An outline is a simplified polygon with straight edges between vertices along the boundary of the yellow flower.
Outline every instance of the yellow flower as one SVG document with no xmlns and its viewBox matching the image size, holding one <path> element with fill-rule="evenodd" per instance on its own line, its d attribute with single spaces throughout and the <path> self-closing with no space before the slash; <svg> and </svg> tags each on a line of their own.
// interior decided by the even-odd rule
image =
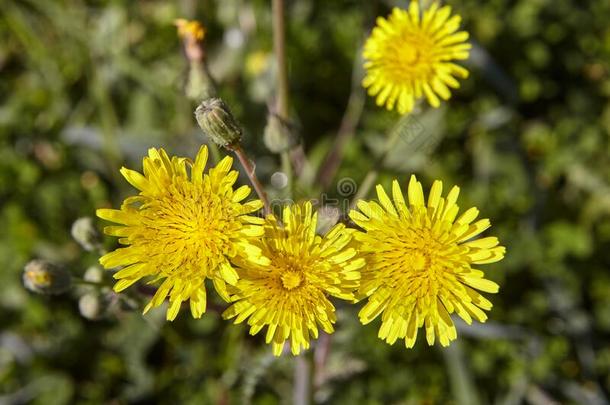
<svg viewBox="0 0 610 405">
<path fill-rule="evenodd" d="M 174 24 L 177 28 L 179 38 L 185 38 L 190 37 L 196 40 L 201 41 L 204 39 L 206 31 L 205 27 L 199 22 L 195 20 L 179 19 L 174 20 Z"/>
<path fill-rule="evenodd" d="M 265 72 L 268 68 L 270 64 L 270 56 L 269 52 L 262 51 L 258 50 L 247 55 L 245 63 L 245 72 L 250 76 L 255 77 L 260 75 Z"/>
<path fill-rule="evenodd" d="M 488 318 L 482 310 L 491 310 L 492 304 L 474 289 L 495 294 L 499 288 L 497 284 L 484 278 L 484 273 L 471 266 L 496 262 L 504 257 L 505 251 L 496 237 L 474 238 L 490 226 L 489 219 L 475 220 L 479 212 L 476 208 L 470 208 L 456 219 L 459 209 L 456 203 L 460 189 L 454 186 L 446 198 L 442 198 L 442 182 L 435 181 L 430 192 L 426 206 L 421 184 L 412 175 L 408 188 L 408 206 L 397 181 L 392 182 L 392 201 L 381 186 L 376 186 L 379 203 L 359 201 L 357 206 L 361 212 L 352 210 L 349 217 L 367 232 L 356 234 L 361 243 L 361 249 L 367 258 L 367 266 L 362 272 L 360 295 L 369 299 L 358 315 L 362 323 L 366 325 L 382 313 L 382 323 L 378 336 L 390 344 L 403 337 L 407 348 L 414 347 L 418 329 L 425 325 L 426 337 L 429 345 L 433 345 L 436 337 L 444 347 L 458 336 L 449 314 L 455 312 L 470 325 L 473 319 L 483 322 Z"/>
<path fill-rule="evenodd" d="M 260 249 L 252 245 L 253 238 L 263 236 L 263 219 L 248 215 L 260 209 L 263 204 L 258 200 L 241 203 L 251 192 L 248 186 L 232 189 L 239 174 L 231 169 L 232 159 L 226 156 L 216 167 L 204 173 L 208 155 L 207 146 L 202 146 L 194 162 L 187 158 L 169 157 L 163 149 L 150 149 L 147 157 L 143 159 L 144 174 L 122 167 L 121 172 L 128 182 L 140 191 L 138 195 L 129 197 L 123 203 L 120 210 L 110 209 L 97 209 L 97 216 L 121 225 L 105 227 L 104 232 L 109 235 L 119 237 L 119 243 L 127 245 L 101 257 L 99 262 L 106 268 L 124 267 L 113 276 L 118 280 L 114 287 L 115 292 L 120 292 L 142 278 L 151 278 L 151 283 L 162 282 L 144 312 L 159 305 L 169 296 L 170 307 L 167 312 L 167 320 L 175 319 L 182 302 L 189 300 L 192 316 L 199 319 L 206 309 L 206 293 L 204 282 L 207 278 L 212 279 L 215 288 L 220 295 L 228 301 L 226 284 L 237 284 L 238 274 L 230 262 L 237 258 L 247 258 L 260 264 L 267 264 L 268 260 L 260 257 Z"/>
<path fill-rule="evenodd" d="M 455 77 L 466 78 L 469 71 L 451 61 L 468 59 L 471 45 L 465 42 L 468 38 L 468 32 L 458 30 L 462 18 L 458 15 L 450 17 L 451 9 L 448 5 L 440 8 L 436 2 L 421 17 L 418 1 L 412 0 L 408 10 L 394 8 L 387 20 L 381 17 L 377 18 L 377 24 L 364 46 L 363 54 L 365 61 L 366 76 L 363 81 L 363 85 L 371 96 L 376 96 L 377 106 L 385 105 L 388 110 L 392 110 L 395 106 L 400 114 L 409 113 L 413 108 L 416 100 L 425 95 L 430 104 L 437 108 L 440 104 L 439 97 L 447 101 L 451 95 L 450 88 L 459 88 L 459 83 Z"/>
<path fill-rule="evenodd" d="M 364 261 L 350 244 L 356 231 L 341 224 L 336 225 L 323 237 L 316 235 L 317 213 L 312 213 L 312 204 L 308 202 L 303 205 L 286 206 L 283 212 L 283 226 L 272 214 L 266 218 L 265 235 L 260 244 L 264 255 L 270 259 L 271 265 L 244 265 L 238 284 L 230 297 L 236 302 L 222 314 L 225 319 L 236 318 L 234 323 L 240 323 L 247 319 L 250 326 L 250 334 L 254 335 L 267 325 L 266 342 L 273 344 L 273 354 L 279 356 L 287 339 L 291 340 L 291 350 L 294 355 L 300 354 L 301 348 L 309 348 L 310 338 L 318 338 L 318 326 L 327 333 L 333 333 L 333 324 L 336 320 L 335 309 L 328 296 L 333 296 L 347 300 L 354 300 L 353 292 L 357 289 L 360 276 L 359 269 L 364 265 Z"/>
</svg>

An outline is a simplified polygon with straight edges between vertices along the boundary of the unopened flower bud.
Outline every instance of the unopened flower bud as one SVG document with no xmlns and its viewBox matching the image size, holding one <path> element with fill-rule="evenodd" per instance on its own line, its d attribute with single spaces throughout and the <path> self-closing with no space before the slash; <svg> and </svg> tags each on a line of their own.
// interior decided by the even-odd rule
<svg viewBox="0 0 610 405">
<path fill-rule="evenodd" d="M 28 262 L 24 268 L 23 279 L 24 286 L 29 290 L 41 294 L 49 294 L 54 295 L 63 293 L 70 289 L 72 282 L 70 273 L 64 269 L 44 260 L 35 259 Z"/>
<path fill-rule="evenodd" d="M 219 146 L 231 148 L 231 146 L 240 142 L 242 134 L 242 129 L 240 125 L 232 115 L 227 105 L 221 100 L 217 98 L 212 98 L 204 101 L 199 105 L 195 111 L 195 116 L 200 127 L 204 133 L 212 139 Z"/>
<path fill-rule="evenodd" d="M 292 128 L 290 128 L 288 124 L 275 114 L 269 114 L 266 126 L 264 132 L 264 141 L 265 145 L 271 152 L 280 153 L 287 151 L 295 147 L 298 143 L 298 138 Z"/>
<path fill-rule="evenodd" d="M 101 283 L 103 280 L 104 276 L 104 272 L 100 267 L 96 266 L 90 266 L 85 272 L 83 276 L 83 280 L 94 283 Z"/>
<path fill-rule="evenodd" d="M 206 70 L 202 65 L 202 62 L 197 61 L 193 61 L 190 63 L 188 76 L 185 88 L 186 96 L 191 100 L 195 101 L 212 97 L 215 93 L 212 82 Z"/>
<path fill-rule="evenodd" d="M 72 237 L 78 242 L 81 247 L 87 251 L 94 251 L 99 249 L 102 245 L 101 235 L 95 226 L 92 217 L 83 217 L 76 220 L 73 224 L 71 230 Z"/>
<path fill-rule="evenodd" d="M 174 20 L 174 24 L 177 28 L 179 37 L 184 38 L 191 37 L 196 40 L 201 41 L 205 38 L 206 31 L 205 27 L 199 22 L 195 20 L 189 20 L 181 18 Z"/>
<path fill-rule="evenodd" d="M 104 311 L 103 306 L 102 298 L 99 293 L 95 292 L 91 292 L 83 295 L 79 298 L 78 305 L 80 314 L 85 318 L 91 320 L 97 320 L 102 316 Z"/>
</svg>

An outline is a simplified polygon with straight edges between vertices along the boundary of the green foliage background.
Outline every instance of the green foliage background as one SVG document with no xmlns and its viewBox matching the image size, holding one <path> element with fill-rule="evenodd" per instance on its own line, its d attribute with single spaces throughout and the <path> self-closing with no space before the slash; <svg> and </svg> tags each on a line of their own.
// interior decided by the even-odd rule
<svg viewBox="0 0 610 405">
<path fill-rule="evenodd" d="M 257 157 L 257 170 L 266 183 L 279 166 L 278 159 L 262 147 L 262 133 L 273 82 L 270 6 L 267 1 L 167 1 L 4 0 L 0 6 L 0 403 L 249 403 L 292 403 L 294 360 L 288 356 L 275 360 L 259 337 L 249 337 L 245 328 L 225 323 L 214 310 L 196 322 L 184 314 L 171 324 L 165 323 L 161 309 L 143 317 L 125 302 L 114 304 L 102 320 L 90 321 L 79 315 L 78 299 L 83 290 L 51 298 L 28 293 L 21 285 L 21 269 L 31 257 L 41 257 L 65 264 L 78 277 L 97 262 L 97 255 L 83 252 L 70 237 L 70 223 L 102 206 L 116 205 L 131 190 L 117 175 L 121 164 L 138 169 L 148 146 L 165 146 L 171 154 L 193 156 L 202 140 L 191 113 L 196 105 L 184 95 L 187 66 L 172 21 L 179 17 L 197 18 L 206 24 L 208 60 L 223 97 L 247 129 L 246 148 Z M 610 389 L 610 5 L 606 0 L 448 0 L 462 18 L 475 46 L 468 64 L 472 75 L 441 110 L 425 109 L 414 118 L 435 147 L 423 150 L 403 141 L 386 160 L 379 180 L 383 185 L 416 173 L 428 187 L 434 178 L 462 186 L 461 207 L 478 206 L 508 250 L 505 261 L 485 267 L 490 278 L 502 285 L 487 324 L 459 328 L 459 339 L 449 349 L 429 348 L 421 338 L 413 350 L 387 345 L 376 338 L 377 322 L 363 328 L 357 321 L 357 308 L 341 306 L 325 377 L 315 389 L 314 400 L 333 404 L 488 403 L 607 403 Z M 317 166 L 335 137 L 351 92 L 362 98 L 362 91 L 351 85 L 358 50 L 377 15 L 386 15 L 392 5 L 406 6 L 408 1 L 287 0 L 289 76 L 295 116 L 312 163 Z M 381 110 L 368 98 L 337 178 L 363 179 L 398 116 Z M 315 197 L 322 191 L 305 183 L 297 188 L 298 198 Z"/>
</svg>

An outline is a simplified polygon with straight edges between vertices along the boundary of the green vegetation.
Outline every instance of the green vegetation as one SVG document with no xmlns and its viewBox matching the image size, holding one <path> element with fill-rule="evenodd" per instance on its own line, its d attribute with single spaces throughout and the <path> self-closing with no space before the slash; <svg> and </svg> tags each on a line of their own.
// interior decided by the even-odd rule
<svg viewBox="0 0 610 405">
<path fill-rule="evenodd" d="M 132 190 L 117 171 L 122 165 L 139 170 L 148 147 L 164 147 L 170 154 L 193 157 L 204 139 L 192 114 L 199 101 L 189 97 L 188 65 L 173 20 L 182 17 L 198 19 L 206 25 L 206 59 L 221 96 L 245 128 L 244 147 L 255 160 L 257 173 L 273 198 L 285 195 L 270 179 L 281 167 L 280 158 L 266 149 L 262 139 L 275 84 L 270 4 L 266 1 L 177 1 L 11 0 L 0 2 L 0 343 L 0 404 L 200 403 L 290 403 L 303 367 L 315 363 L 313 350 L 297 361 L 287 354 L 275 360 L 263 338 L 219 318 L 226 305 L 216 297 L 200 321 L 183 313 L 172 323 L 165 322 L 163 308 L 142 317 L 140 296 L 130 291 L 121 298 L 85 283 L 60 296 L 43 296 L 26 291 L 21 280 L 25 263 L 37 257 L 62 265 L 77 278 L 111 284 L 111 275 L 94 269 L 100 254 L 83 250 L 71 237 L 71 226 L 78 217 L 94 216 L 95 208 L 117 206 Z M 325 367 L 312 377 L 314 401 L 337 404 L 410 404 L 427 403 L 486 404 L 607 403 L 610 391 L 610 2 L 604 0 L 453 0 L 447 1 L 461 17 L 475 47 L 466 63 L 471 75 L 440 109 L 423 108 L 409 123 L 419 143 L 403 135 L 379 168 L 379 181 L 388 189 L 393 177 L 405 184 L 414 172 L 427 189 L 436 178 L 461 187 L 460 207 L 478 206 L 507 250 L 505 260 L 485 267 L 486 275 L 501 286 L 486 324 L 458 325 L 458 339 L 447 349 L 426 346 L 421 330 L 415 349 L 405 349 L 401 341 L 390 347 L 377 338 L 379 320 L 363 327 L 357 320 L 358 305 L 338 304 L 338 323 Z M 350 99 L 346 130 L 355 129 L 336 177 L 321 182 L 306 178 L 291 184 L 295 199 L 318 197 L 343 198 L 346 177 L 359 185 L 373 167 L 400 116 L 378 108 L 361 88 L 360 48 L 376 17 L 405 2 L 293 0 L 287 2 L 287 54 L 292 114 L 313 171 L 320 167 L 338 132 Z"/>
</svg>

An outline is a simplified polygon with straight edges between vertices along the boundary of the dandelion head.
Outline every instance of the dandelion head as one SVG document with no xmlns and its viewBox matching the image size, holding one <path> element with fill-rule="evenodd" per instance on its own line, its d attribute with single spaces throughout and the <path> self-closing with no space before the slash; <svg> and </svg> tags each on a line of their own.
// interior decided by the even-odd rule
<svg viewBox="0 0 610 405">
<path fill-rule="evenodd" d="M 247 320 L 252 336 L 266 326 L 266 343 L 272 344 L 274 354 L 280 356 L 286 340 L 290 340 L 291 351 L 295 356 L 303 349 L 309 348 L 310 340 L 318 338 L 318 327 L 327 333 L 332 333 L 336 318 L 334 305 L 329 301 L 329 295 L 350 301 L 354 299 L 353 293 L 358 287 L 360 275 L 359 270 L 364 264 L 364 260 L 358 256 L 353 244 L 353 235 L 358 231 L 346 228 L 343 224 L 336 225 L 324 236 L 316 235 L 317 215 L 313 211 L 311 202 L 300 205 L 292 205 L 284 208 L 281 222 L 273 215 L 268 216 L 264 225 L 265 233 L 259 244 L 264 255 L 271 260 L 268 265 L 250 265 L 241 267 L 240 279 L 235 287 L 230 288 L 231 298 L 234 304 L 224 312 L 223 317 L 227 319 L 235 318 L 235 324 Z"/>
<path fill-rule="evenodd" d="M 459 15 L 451 16 L 451 8 L 447 6 L 440 7 L 435 2 L 421 16 L 418 0 L 412 0 L 408 10 L 395 8 L 387 19 L 379 17 L 370 37 L 366 41 L 363 52 L 366 74 L 363 85 L 371 96 L 375 96 L 377 104 L 391 110 L 395 108 L 401 115 L 410 112 L 414 107 L 416 100 L 424 96 L 433 107 L 439 107 L 440 99 L 447 100 L 451 97 L 450 88 L 459 88 L 459 83 L 456 78 L 465 78 L 469 75 L 466 69 L 454 63 L 454 61 L 467 59 L 471 45 L 467 43 L 468 33 L 464 31 L 458 31 L 461 20 Z"/>
<path fill-rule="evenodd" d="M 493 308 L 491 303 L 478 292 L 496 293 L 499 288 L 497 284 L 484 278 L 484 273 L 473 266 L 496 262 L 504 257 L 505 251 L 496 237 L 475 238 L 491 225 L 488 219 L 476 219 L 479 212 L 476 208 L 470 208 L 458 217 L 459 208 L 456 204 L 460 188 L 454 186 L 446 198 L 442 197 L 442 184 L 439 180 L 433 183 L 426 205 L 421 184 L 412 175 L 408 188 L 408 204 L 404 198 L 397 180 L 392 183 L 392 201 L 382 187 L 377 185 L 378 202 L 358 201 L 357 209 L 350 212 L 351 219 L 366 232 L 355 235 L 361 242 L 361 249 L 367 260 L 367 266 L 362 272 L 360 295 L 369 299 L 358 315 L 362 323 L 367 324 L 380 315 L 382 323 L 378 336 L 391 345 L 398 339 L 404 339 L 407 347 L 414 347 L 419 327 L 424 327 L 428 344 L 433 345 L 436 339 L 445 347 L 458 336 L 450 314 L 455 313 L 469 324 L 475 319 L 480 322 L 486 322 L 487 316 L 484 311 Z"/>
<path fill-rule="evenodd" d="M 126 246 L 102 256 L 100 262 L 106 268 L 121 268 L 113 277 L 118 280 L 114 287 L 118 293 L 143 278 L 160 285 L 144 312 L 159 305 L 169 296 L 170 305 L 166 315 L 168 320 L 174 320 L 183 301 L 189 301 L 192 317 L 199 318 L 206 310 L 206 300 L 205 279 L 211 279 L 217 292 L 224 298 L 228 299 L 226 286 L 237 284 L 238 274 L 231 263 L 238 257 L 262 264 L 268 263 L 260 256 L 261 250 L 252 244 L 253 239 L 263 235 L 263 219 L 249 215 L 263 207 L 259 200 L 242 202 L 251 193 L 248 186 L 232 188 L 238 176 L 237 171 L 231 170 L 232 158 L 226 157 L 215 167 L 205 173 L 208 153 L 206 146 L 202 146 L 194 162 L 186 158 L 169 157 L 163 149 L 150 149 L 147 157 L 143 158 L 143 174 L 123 167 L 121 172 L 128 182 L 138 190 L 139 194 L 126 198 L 120 209 L 98 209 L 97 214 L 100 218 L 119 224 L 103 229 L 106 234 L 119 237 L 119 243 Z"/>
</svg>

